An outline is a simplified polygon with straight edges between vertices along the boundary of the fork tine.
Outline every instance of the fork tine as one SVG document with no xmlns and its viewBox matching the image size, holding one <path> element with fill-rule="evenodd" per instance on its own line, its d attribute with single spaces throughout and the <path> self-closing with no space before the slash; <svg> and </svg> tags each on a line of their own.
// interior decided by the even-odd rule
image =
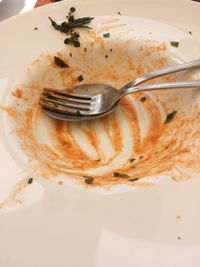
<svg viewBox="0 0 200 267">
<path fill-rule="evenodd" d="M 91 100 L 87 99 L 81 99 L 77 98 L 69 97 L 68 96 L 55 93 L 53 92 L 45 91 L 41 94 L 44 96 L 48 98 L 55 99 L 53 100 L 69 101 L 73 103 L 88 104 L 90 104 Z"/>
<path fill-rule="evenodd" d="M 47 97 L 43 95 L 42 95 L 40 99 L 45 101 L 46 103 L 50 103 L 56 106 L 57 105 L 69 108 L 74 108 L 80 110 L 89 110 L 90 108 L 90 104 L 82 104 L 74 102 L 72 102 L 65 100 L 54 99 Z"/>
<path fill-rule="evenodd" d="M 44 88 L 45 93 L 46 92 L 50 92 L 58 94 L 56 95 L 65 96 L 71 98 L 81 99 L 85 100 L 83 99 L 87 100 L 85 99 L 91 100 L 93 97 L 92 96 L 87 94 L 82 94 L 81 92 L 81 95 L 72 93 L 71 93 L 69 88 L 68 92 L 67 94 L 66 90 L 58 90 L 50 88 Z"/>
<path fill-rule="evenodd" d="M 81 114 L 77 109 L 71 108 L 65 106 L 61 106 L 54 103 L 51 103 L 47 101 L 41 99 L 40 98 L 39 103 L 42 107 L 43 108 L 49 110 L 51 110 L 58 113 L 68 114 L 77 115 L 81 115 Z"/>
</svg>

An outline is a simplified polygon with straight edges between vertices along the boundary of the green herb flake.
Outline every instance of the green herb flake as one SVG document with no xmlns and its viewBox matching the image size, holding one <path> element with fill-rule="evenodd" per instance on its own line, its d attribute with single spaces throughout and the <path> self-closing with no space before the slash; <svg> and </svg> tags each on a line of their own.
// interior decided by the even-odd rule
<svg viewBox="0 0 200 267">
<path fill-rule="evenodd" d="M 78 33 L 74 32 L 70 34 L 70 37 L 67 37 L 64 41 L 65 44 L 71 44 L 75 47 L 80 47 L 80 41 L 77 39 L 80 37 Z"/>
<path fill-rule="evenodd" d="M 56 65 L 62 68 L 68 68 L 69 66 L 60 58 L 56 56 L 54 56 L 54 61 Z"/>
<path fill-rule="evenodd" d="M 61 33 L 65 33 L 67 36 L 67 37 L 64 41 L 65 44 L 73 45 L 75 47 L 80 47 L 79 34 L 76 32 L 74 31 L 78 28 L 88 29 L 92 29 L 87 25 L 95 18 L 93 17 L 84 17 L 75 19 L 74 16 L 74 14 L 76 10 L 74 7 L 71 7 L 69 12 L 68 13 L 67 17 L 66 15 L 67 20 L 62 22 L 61 24 L 56 23 L 50 16 L 49 19 L 51 22 L 53 28 L 61 32 Z"/>
<path fill-rule="evenodd" d="M 69 17 L 68 16 L 68 21 L 65 21 L 60 24 L 57 24 L 50 16 L 49 19 L 50 20 L 53 27 L 57 30 L 63 33 L 69 34 L 73 33 L 74 29 L 77 28 L 84 28 L 89 29 L 91 28 L 85 25 L 89 24 L 94 18 L 95 17 L 84 17 L 76 19 L 72 20 L 74 21 L 69 21 Z"/>
<path fill-rule="evenodd" d="M 129 179 L 129 181 L 134 182 L 139 180 L 139 178 L 133 178 Z"/>
<path fill-rule="evenodd" d="M 114 177 L 125 178 L 129 178 L 130 176 L 129 175 L 117 172 L 114 172 L 113 175 Z"/>
<path fill-rule="evenodd" d="M 142 102 L 145 102 L 146 101 L 146 97 L 144 96 L 140 98 L 141 103 Z"/>
<path fill-rule="evenodd" d="M 76 11 L 75 7 L 71 7 L 70 10 L 71 13 L 74 13 Z"/>
<path fill-rule="evenodd" d="M 110 37 L 110 33 L 104 33 L 103 36 L 105 38 L 109 38 Z"/>
<path fill-rule="evenodd" d="M 32 177 L 30 178 L 29 178 L 27 182 L 28 184 L 32 184 L 33 182 L 33 177 Z"/>
<path fill-rule="evenodd" d="M 172 119 L 173 121 L 173 119 L 177 113 L 178 112 L 174 110 L 174 111 L 168 114 L 167 115 L 165 123 L 169 123 Z"/>
<path fill-rule="evenodd" d="M 83 76 L 81 75 L 80 74 L 77 78 L 78 81 L 80 82 L 84 80 Z"/>
<path fill-rule="evenodd" d="M 171 46 L 176 47 L 176 48 L 179 47 L 179 42 L 175 41 L 172 41 L 170 42 Z"/>
<path fill-rule="evenodd" d="M 84 176 L 85 180 L 85 183 L 88 184 L 92 184 L 94 182 L 94 178 L 89 176 Z"/>
<path fill-rule="evenodd" d="M 77 40 L 73 42 L 74 47 L 80 47 L 80 42 Z"/>
</svg>

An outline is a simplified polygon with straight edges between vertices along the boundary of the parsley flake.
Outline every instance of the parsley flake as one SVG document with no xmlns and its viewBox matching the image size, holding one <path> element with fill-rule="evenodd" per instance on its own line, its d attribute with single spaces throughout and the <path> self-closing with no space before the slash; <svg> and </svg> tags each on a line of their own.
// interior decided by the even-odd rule
<svg viewBox="0 0 200 267">
<path fill-rule="evenodd" d="M 33 177 L 32 177 L 30 178 L 29 178 L 27 182 L 28 184 L 32 184 L 33 180 Z"/>
<path fill-rule="evenodd" d="M 78 81 L 80 82 L 84 80 L 83 76 L 81 75 L 80 74 L 77 78 Z"/>
<path fill-rule="evenodd" d="M 171 46 L 176 47 L 176 48 L 179 47 L 179 42 L 175 41 L 172 41 L 170 42 Z"/>
<path fill-rule="evenodd" d="M 146 101 L 146 97 L 144 96 L 140 98 L 141 103 L 142 102 L 145 102 Z"/>
<path fill-rule="evenodd" d="M 105 38 L 109 38 L 110 37 L 110 33 L 104 33 L 103 36 Z"/>
<path fill-rule="evenodd" d="M 140 179 L 138 178 L 132 178 L 130 179 L 129 180 L 129 181 L 134 182 Z"/>
<path fill-rule="evenodd" d="M 125 178 L 129 178 L 130 176 L 126 174 L 117 172 L 114 172 L 113 175 L 114 177 Z"/>
<path fill-rule="evenodd" d="M 85 181 L 85 183 L 88 184 L 92 184 L 94 182 L 94 178 L 93 177 L 85 176 L 84 175 Z"/>
<path fill-rule="evenodd" d="M 168 114 L 167 115 L 165 123 L 169 123 L 174 117 L 177 113 L 178 112 L 174 110 L 174 111 Z"/>
<path fill-rule="evenodd" d="M 63 23 L 59 24 L 56 22 L 50 17 L 49 18 L 52 25 L 54 29 L 66 34 L 67 36 L 67 37 L 64 41 L 65 44 L 69 44 L 74 46 L 75 47 L 80 47 L 79 35 L 75 30 L 78 28 L 89 29 L 91 28 L 87 25 L 95 18 L 93 17 L 84 17 L 76 19 L 74 17 L 74 12 L 77 10 L 73 7 L 71 7 L 69 12 L 68 13 L 67 17 L 66 15 L 67 20 L 62 22 Z"/>
<path fill-rule="evenodd" d="M 69 66 L 60 58 L 56 56 L 54 56 L 54 61 L 56 65 L 62 68 L 68 68 Z"/>
</svg>

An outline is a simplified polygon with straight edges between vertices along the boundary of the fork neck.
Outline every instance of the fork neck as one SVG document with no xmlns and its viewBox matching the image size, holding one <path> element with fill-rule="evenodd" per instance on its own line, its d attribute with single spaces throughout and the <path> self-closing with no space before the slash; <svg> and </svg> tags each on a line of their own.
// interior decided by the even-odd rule
<svg viewBox="0 0 200 267">
<path fill-rule="evenodd" d="M 120 89 L 119 92 L 118 100 L 122 97 L 133 92 L 139 91 L 136 89 L 138 88 L 132 88 L 135 87 L 138 85 L 142 84 L 142 83 L 152 79 L 153 78 L 158 77 L 162 75 L 160 70 L 156 70 L 158 71 L 151 72 L 139 77 L 132 81 L 127 84 Z"/>
<path fill-rule="evenodd" d="M 125 86 L 118 91 L 118 93 L 116 101 L 120 100 L 122 97 L 126 95 L 134 92 L 141 91 L 140 87 L 139 89 L 130 83 L 131 84 L 127 84 L 127 87 Z"/>
<path fill-rule="evenodd" d="M 188 62 L 177 65 L 173 65 L 168 67 L 156 70 L 139 77 L 136 79 L 130 82 L 123 87 L 119 90 L 119 98 L 129 93 L 129 88 L 134 87 L 138 85 L 142 83 L 161 76 L 173 73 L 185 70 L 187 70 L 195 68 L 199 68 L 200 64 L 200 59 L 196 59 Z M 130 91 L 133 92 L 138 91 L 134 88 L 135 89 Z"/>
</svg>

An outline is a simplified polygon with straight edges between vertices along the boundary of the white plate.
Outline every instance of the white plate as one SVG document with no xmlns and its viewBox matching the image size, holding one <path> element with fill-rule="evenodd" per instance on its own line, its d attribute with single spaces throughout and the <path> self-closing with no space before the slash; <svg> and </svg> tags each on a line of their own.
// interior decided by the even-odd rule
<svg viewBox="0 0 200 267">
<path fill-rule="evenodd" d="M 200 221 L 199 204 L 199 175 L 185 182 L 177 183 L 169 179 L 164 179 L 153 186 L 129 191 L 121 190 L 116 194 L 106 194 L 100 195 L 85 189 L 81 186 L 75 187 L 71 185 L 61 186 L 42 179 L 35 179 L 31 185 L 25 187 L 25 190 L 15 197 L 11 196 L 15 201 L 2 206 L 0 217 L 0 265 L 5 267 L 44 266 L 142 266 L 200 266 L 200 249 L 199 245 L 200 237 L 199 225 Z M 153 38 L 168 41 L 176 39 L 182 44 L 178 50 L 174 48 L 170 50 L 176 59 L 192 59 L 200 56 L 200 49 L 198 44 L 200 19 L 199 14 L 200 4 L 186 1 L 124 1 L 120 3 L 112 0 L 108 1 L 66 1 L 40 8 L 4 22 L 0 26 L 1 41 L 0 58 L 0 105 L 8 104 L 10 92 L 23 79 L 25 70 L 38 55 L 45 51 L 52 53 L 63 48 L 63 38 L 52 29 L 47 18 L 49 15 L 58 20 L 62 20 L 70 6 L 76 6 L 80 15 L 105 16 L 116 16 L 118 11 L 127 16 L 135 16 L 144 18 L 121 18 L 130 25 L 137 25 L 136 35 L 140 34 L 144 36 L 152 28 Z M 0 159 L 1 169 L 0 204 L 13 192 L 13 187 L 23 178 L 20 187 L 27 184 L 27 174 L 24 169 L 26 159 L 22 151 L 18 148 L 10 130 L 7 116 L 1 110 L 0 115 Z M 147 21 L 146 18 L 168 23 L 172 26 L 153 21 Z M 187 106 L 191 100 L 187 97 Z M 190 37 L 189 31 L 193 32 Z M 33 29 L 38 26 L 38 30 Z"/>
</svg>

